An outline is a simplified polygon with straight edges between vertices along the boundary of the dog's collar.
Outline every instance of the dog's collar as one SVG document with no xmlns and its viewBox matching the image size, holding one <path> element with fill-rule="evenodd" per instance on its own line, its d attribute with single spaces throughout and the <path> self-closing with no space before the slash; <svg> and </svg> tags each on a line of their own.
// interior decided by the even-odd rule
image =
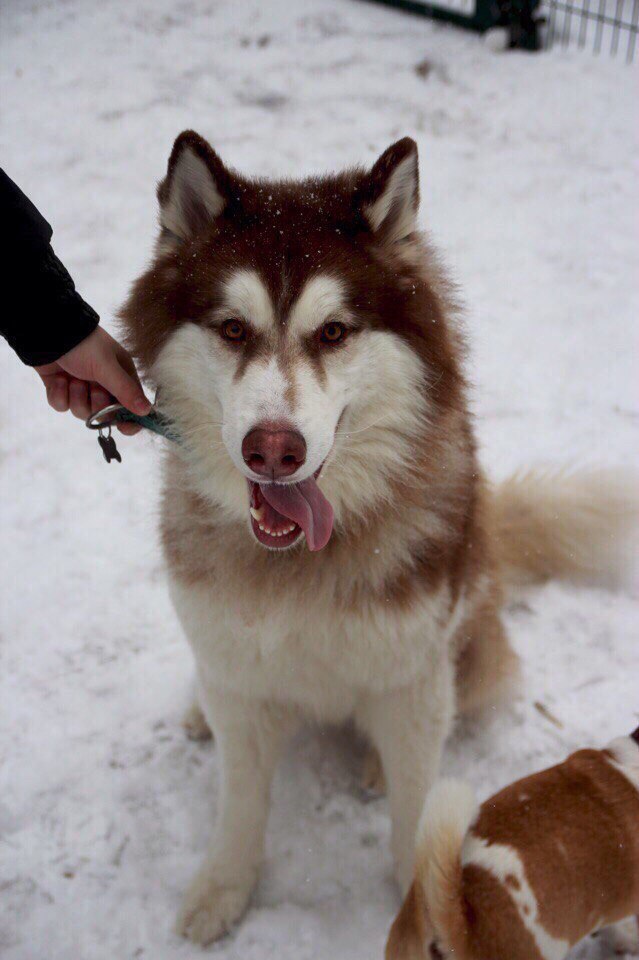
<svg viewBox="0 0 639 960">
<path fill-rule="evenodd" d="M 153 410 L 147 415 L 143 416 L 137 415 L 120 404 L 112 404 L 92 414 L 86 421 L 87 428 L 99 431 L 98 441 L 107 463 L 113 460 L 120 462 L 121 458 L 111 433 L 112 426 L 118 423 L 134 423 L 159 435 L 174 443 L 181 443 L 180 439 L 171 422 L 157 410 Z"/>
</svg>

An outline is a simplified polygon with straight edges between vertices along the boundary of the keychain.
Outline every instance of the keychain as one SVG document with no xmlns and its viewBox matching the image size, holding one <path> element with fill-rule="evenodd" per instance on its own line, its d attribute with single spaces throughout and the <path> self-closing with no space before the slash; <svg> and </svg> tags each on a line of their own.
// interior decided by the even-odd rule
<svg viewBox="0 0 639 960">
<path fill-rule="evenodd" d="M 111 425 L 104 426 L 98 427 L 98 442 L 107 463 L 110 463 L 114 460 L 121 463 L 122 459 L 116 445 L 115 439 L 112 435 Z"/>
</svg>

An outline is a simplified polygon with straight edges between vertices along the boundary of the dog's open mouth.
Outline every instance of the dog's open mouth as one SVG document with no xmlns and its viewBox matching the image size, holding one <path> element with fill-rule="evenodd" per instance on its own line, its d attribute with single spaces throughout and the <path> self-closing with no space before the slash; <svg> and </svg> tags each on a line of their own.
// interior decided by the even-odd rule
<svg viewBox="0 0 639 960">
<path fill-rule="evenodd" d="M 317 484 L 318 470 L 315 475 L 299 483 L 257 483 L 249 480 L 251 525 L 256 539 L 263 545 L 273 549 L 283 549 L 292 545 L 304 532 L 309 550 L 318 551 L 326 545 L 331 535 L 333 524 L 333 509 Z"/>
</svg>

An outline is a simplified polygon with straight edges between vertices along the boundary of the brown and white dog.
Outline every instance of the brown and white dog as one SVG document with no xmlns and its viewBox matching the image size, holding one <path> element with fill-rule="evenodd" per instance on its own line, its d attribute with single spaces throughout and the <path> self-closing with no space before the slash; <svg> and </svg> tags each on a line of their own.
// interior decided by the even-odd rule
<svg viewBox="0 0 639 960">
<path fill-rule="evenodd" d="M 136 283 L 122 313 L 129 345 L 159 392 L 161 405 L 183 440 L 166 453 L 161 531 L 174 605 L 195 654 L 201 706 L 217 737 L 223 776 L 218 821 L 208 853 L 184 903 L 179 928 L 194 941 L 209 942 L 224 933 L 246 908 L 261 860 L 271 780 L 282 745 L 305 719 L 335 723 L 352 718 L 378 749 L 389 788 L 397 875 L 404 890 L 411 881 L 415 832 L 425 794 L 437 775 L 441 750 L 455 713 L 496 699 L 517 671 L 500 619 L 502 583 L 556 575 L 596 575 L 606 569 L 631 506 L 625 485 L 594 475 L 521 477 L 491 491 L 478 468 L 462 366 L 464 351 L 457 304 L 433 252 L 417 231 L 418 175 L 416 143 L 407 138 L 390 147 L 372 167 L 299 182 L 252 180 L 229 170 L 208 144 L 192 131 L 178 136 L 159 195 L 161 229 L 152 265 Z"/>
<path fill-rule="evenodd" d="M 386 960 L 432 960 L 453 957 L 457 960 L 562 960 L 570 948 L 587 935 L 639 912 L 639 728 L 631 737 L 618 738 L 605 750 L 582 750 L 571 755 L 565 762 L 509 785 L 478 808 L 469 786 L 455 781 L 442 781 L 429 794 L 418 833 L 415 879 L 391 931 L 386 950 Z"/>
</svg>

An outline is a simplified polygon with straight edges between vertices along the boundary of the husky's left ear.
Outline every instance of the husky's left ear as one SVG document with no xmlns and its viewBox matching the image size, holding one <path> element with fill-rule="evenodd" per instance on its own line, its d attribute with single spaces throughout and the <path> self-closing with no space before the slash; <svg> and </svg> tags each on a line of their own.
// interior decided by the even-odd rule
<svg viewBox="0 0 639 960">
<path fill-rule="evenodd" d="M 182 240 L 192 237 L 203 230 L 224 211 L 231 196 L 231 175 L 215 152 L 206 140 L 193 131 L 187 129 L 176 138 L 170 157 L 166 176 L 157 189 L 160 207 L 160 223 L 164 240 L 174 238 Z"/>
<path fill-rule="evenodd" d="M 396 243 L 406 238 L 416 230 L 416 219 L 419 202 L 418 159 L 417 145 L 411 138 L 405 137 L 388 148 L 375 163 L 365 182 L 362 211 L 372 230 L 388 243 Z"/>
</svg>

